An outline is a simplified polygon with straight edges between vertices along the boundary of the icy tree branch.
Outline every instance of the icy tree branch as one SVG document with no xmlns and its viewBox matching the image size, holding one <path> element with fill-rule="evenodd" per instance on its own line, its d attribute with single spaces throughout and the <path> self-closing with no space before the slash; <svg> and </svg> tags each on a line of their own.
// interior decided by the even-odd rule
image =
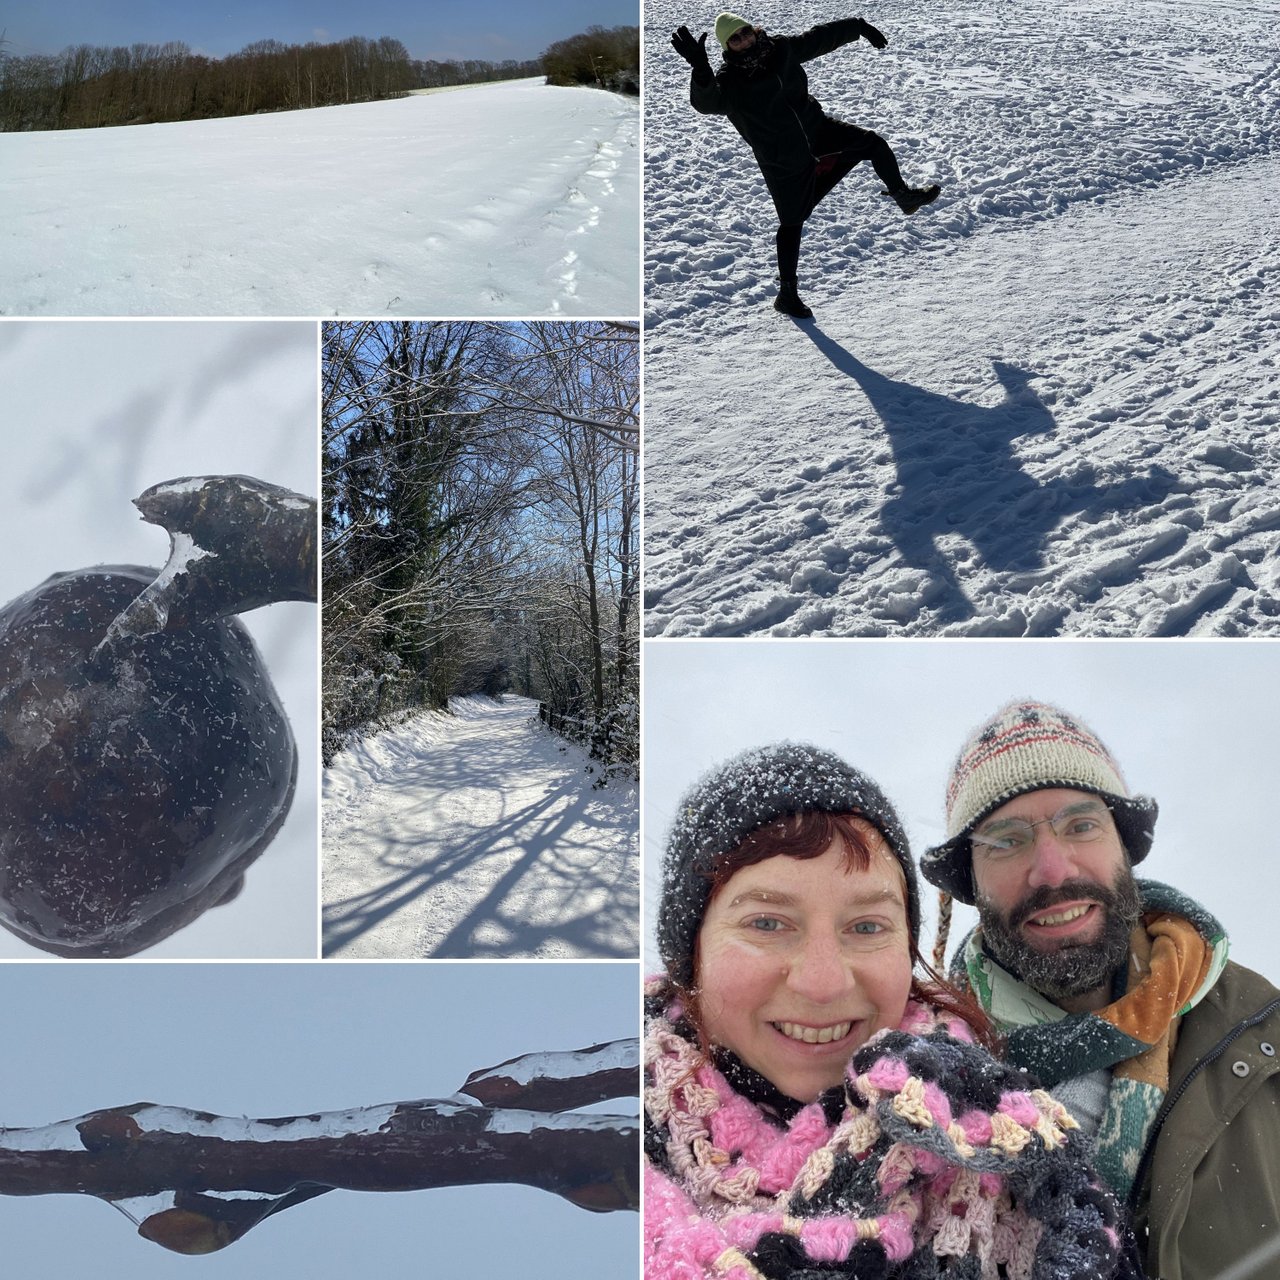
<svg viewBox="0 0 1280 1280">
<path fill-rule="evenodd" d="M 630 1116 L 567 1114 L 561 1108 L 636 1094 L 638 1050 L 635 1041 L 619 1041 L 569 1053 L 529 1054 L 472 1075 L 463 1088 L 490 1106 L 455 1098 L 401 1102 L 347 1111 L 267 1119 L 232 1117 L 149 1103 L 110 1108 L 42 1127 L 0 1130 L 0 1195 L 89 1194 L 110 1202 L 138 1224 L 139 1234 L 180 1253 L 207 1253 L 233 1242 L 270 1214 L 332 1190 L 399 1191 L 495 1183 L 520 1183 L 552 1192 L 596 1213 L 639 1208 L 638 1119 Z"/>
<path fill-rule="evenodd" d="M 469 1076 L 459 1091 L 489 1106 L 505 1107 L 516 1106 L 535 1111 L 564 1111 L 617 1097 L 634 1096 L 638 1087 L 639 1047 L 636 1040 L 619 1040 L 595 1045 L 580 1051 L 524 1055 Z"/>
</svg>

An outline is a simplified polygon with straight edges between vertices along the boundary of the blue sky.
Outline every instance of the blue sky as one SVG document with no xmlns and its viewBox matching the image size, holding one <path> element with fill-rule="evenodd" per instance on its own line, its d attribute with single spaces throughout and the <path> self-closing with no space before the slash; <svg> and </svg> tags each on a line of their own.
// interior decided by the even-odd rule
<svg viewBox="0 0 1280 1280">
<path fill-rule="evenodd" d="M 11 56 L 56 52 L 73 44 L 116 45 L 178 41 L 212 57 L 222 57 L 260 39 L 274 39 L 286 43 L 329 42 L 353 36 L 398 38 L 415 58 L 445 60 L 472 58 L 495 61 L 536 58 L 549 44 L 593 26 L 639 25 L 639 0 L 537 0 L 536 4 L 511 0 L 472 0 L 466 4 L 442 0 L 366 0 L 357 7 L 331 0 L 280 0 L 267 4 L 238 0 L 216 5 L 172 5 L 150 0 L 60 0 L 58 4 L 24 5 L 0 18 Z"/>
<path fill-rule="evenodd" d="M 475 963 L 77 964 L 59 962 L 5 967 L 6 1054 L 0 1074 L 0 1124 L 12 1127 L 46 1124 L 99 1108 L 146 1100 L 257 1118 L 451 1095 L 471 1072 L 527 1052 L 577 1048 L 638 1033 L 638 967 L 628 963 Z M 339 1280 L 366 1273 L 387 1280 L 476 1274 L 521 1276 L 523 1280 L 563 1280 L 567 1276 L 630 1276 L 638 1273 L 638 1214 L 590 1214 L 550 1194 L 521 1186 L 492 1185 L 394 1194 L 332 1193 L 274 1216 L 218 1254 L 186 1259 L 141 1239 L 127 1218 L 96 1198 L 72 1196 L 0 1197 L 0 1223 L 6 1274 L 44 1278 L 94 1274 L 156 1280 L 277 1275 Z M 597 1110 L 637 1114 L 635 1101 L 601 1105 Z"/>
</svg>

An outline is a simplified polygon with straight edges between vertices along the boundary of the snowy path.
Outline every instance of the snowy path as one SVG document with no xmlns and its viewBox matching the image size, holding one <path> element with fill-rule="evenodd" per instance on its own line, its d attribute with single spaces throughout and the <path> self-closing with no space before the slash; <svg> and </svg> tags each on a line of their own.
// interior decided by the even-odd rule
<svg viewBox="0 0 1280 1280">
<path fill-rule="evenodd" d="M 1280 630 L 1280 374 L 1280 235 L 1274 207 L 1280 184 L 1280 68 L 1265 8 L 1244 3 L 1056 7 L 1025 0 L 993 17 L 973 5 L 880 6 L 871 16 L 892 38 L 882 56 L 859 43 L 810 65 L 811 84 L 831 111 L 884 130 L 911 176 L 944 184 L 939 204 L 909 220 L 888 209 L 872 174 L 856 169 L 808 225 L 801 264 L 801 289 L 817 320 L 801 326 L 772 313 L 772 214 L 738 138 L 724 121 L 698 117 L 687 104 L 683 66 L 664 45 L 681 7 L 659 0 L 648 6 L 645 626 L 650 635 L 1100 635 L 1263 634 Z M 776 6 L 761 21 L 787 31 L 832 15 L 802 5 L 781 17 Z"/>
<path fill-rule="evenodd" d="M 616 785 L 593 791 L 580 750 L 543 732 L 534 720 L 536 702 L 509 695 L 498 705 L 482 699 L 453 700 L 453 716 L 426 714 L 342 752 L 325 775 L 322 834 L 325 955 L 344 957 L 581 957 L 634 958 L 638 952 L 638 836 L 635 788 Z"/>
<path fill-rule="evenodd" d="M 63 132 L 0 134 L 0 315 L 634 315 L 639 302 L 639 109 L 636 100 L 597 90 L 550 87 L 527 79 L 383 102 L 215 120 Z"/>
</svg>

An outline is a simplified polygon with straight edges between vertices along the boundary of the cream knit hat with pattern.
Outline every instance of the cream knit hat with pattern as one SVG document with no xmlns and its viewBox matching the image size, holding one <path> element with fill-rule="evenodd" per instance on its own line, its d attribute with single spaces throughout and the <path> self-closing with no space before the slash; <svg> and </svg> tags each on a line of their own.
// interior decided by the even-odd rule
<svg viewBox="0 0 1280 1280">
<path fill-rule="evenodd" d="M 1141 861 L 1150 849 L 1157 807 L 1152 799 L 1131 796 L 1116 762 L 1099 738 L 1080 720 L 1049 704 L 1020 699 L 1005 706 L 969 737 L 952 768 L 946 796 L 947 842 L 926 851 L 921 860 L 921 871 L 926 880 L 970 906 L 974 902 L 969 835 L 979 821 L 1014 797 L 1041 789 L 1064 788 L 1094 793 L 1107 800 L 1132 865 Z"/>
</svg>

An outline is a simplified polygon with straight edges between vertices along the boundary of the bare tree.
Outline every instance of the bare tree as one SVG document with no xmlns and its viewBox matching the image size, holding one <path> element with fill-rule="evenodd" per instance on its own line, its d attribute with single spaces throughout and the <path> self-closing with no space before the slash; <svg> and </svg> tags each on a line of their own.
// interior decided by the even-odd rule
<svg viewBox="0 0 1280 1280">
<path fill-rule="evenodd" d="M 512 688 L 545 702 L 601 759 L 635 761 L 634 749 L 615 749 L 615 736 L 634 742 L 639 386 L 637 327 L 626 323 L 522 324 L 369 322 L 326 324 L 324 382 L 325 750 L 331 755 L 347 731 L 406 705 L 443 706 L 451 694 Z"/>
</svg>

